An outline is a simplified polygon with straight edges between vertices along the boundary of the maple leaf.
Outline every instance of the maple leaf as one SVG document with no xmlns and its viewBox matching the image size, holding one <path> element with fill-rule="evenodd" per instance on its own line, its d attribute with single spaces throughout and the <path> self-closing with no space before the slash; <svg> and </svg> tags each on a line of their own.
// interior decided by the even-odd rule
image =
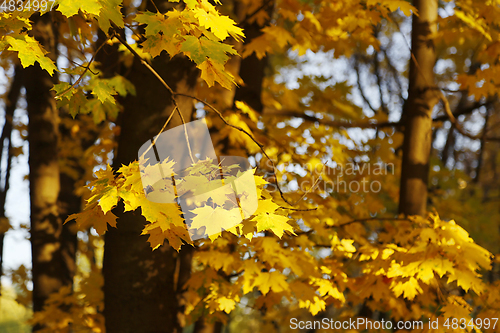
<svg viewBox="0 0 500 333">
<path fill-rule="evenodd" d="M 221 15 L 214 9 L 208 12 L 200 7 L 194 9 L 195 16 L 199 21 L 200 25 L 210 29 L 215 36 L 221 40 L 223 40 L 230 35 L 238 41 L 241 41 L 244 36 L 243 30 L 241 28 L 237 27 L 235 22 L 227 16 Z"/>
<path fill-rule="evenodd" d="M 43 49 L 43 47 L 32 37 L 27 35 L 23 35 L 15 38 L 11 36 L 6 36 L 5 41 L 10 45 L 8 49 L 10 51 L 16 51 L 23 67 L 25 68 L 32 65 L 36 62 L 39 63 L 41 68 L 45 70 L 52 76 L 54 71 L 57 71 L 57 67 L 55 66 L 53 61 L 49 58 L 44 55 L 48 52 Z"/>
<path fill-rule="evenodd" d="M 171 225 L 167 230 L 163 230 L 161 224 L 157 223 L 152 223 L 145 226 L 141 234 L 142 235 L 148 235 L 148 241 L 153 251 L 157 249 L 164 244 L 164 240 L 167 239 L 171 247 L 178 251 L 182 245 L 182 240 L 186 241 L 187 244 L 192 244 L 189 234 L 184 226 L 179 226 Z"/>
<path fill-rule="evenodd" d="M 176 203 L 156 203 L 144 198 L 140 201 L 140 203 L 142 214 L 146 219 L 146 220 L 152 222 L 155 226 L 160 227 L 163 231 L 167 231 L 174 226 L 179 226 L 184 227 L 184 219 L 181 217 L 182 213 Z"/>
<path fill-rule="evenodd" d="M 245 58 L 249 56 L 254 52 L 258 59 L 261 59 L 265 57 L 267 53 L 272 53 L 274 50 L 270 41 L 270 37 L 265 34 L 254 38 L 247 44 L 244 47 L 242 55 L 242 58 Z"/>
<path fill-rule="evenodd" d="M 148 235 L 148 242 L 149 242 L 152 249 L 152 250 L 156 250 L 158 248 L 163 244 L 166 237 L 166 236 L 160 227 L 154 227 L 148 226 L 143 229 L 141 235 Z"/>
<path fill-rule="evenodd" d="M 396 11 L 399 9 L 403 12 L 405 16 L 411 16 L 412 12 L 416 14 L 417 16 L 418 12 L 415 7 L 411 5 L 408 1 L 400 0 L 382 0 L 384 1 L 376 0 L 369 0 L 367 4 L 370 6 L 372 6 L 380 4 L 386 7 L 392 12 Z"/>
<path fill-rule="evenodd" d="M 100 193 L 99 205 L 102 209 L 104 213 L 106 213 L 110 211 L 114 206 L 116 206 L 118 199 L 118 189 L 114 186 L 109 186 L 104 191 Z"/>
<path fill-rule="evenodd" d="M 79 10 L 81 10 L 84 12 L 98 16 L 102 7 L 99 0 L 78 1 L 68 0 L 59 0 L 57 10 L 61 12 L 64 16 L 69 17 L 78 14 Z"/>
<path fill-rule="evenodd" d="M 74 93 L 69 102 L 69 112 L 72 117 L 75 118 L 78 113 L 80 113 L 83 107 L 86 103 L 87 99 L 84 94 L 81 90 L 79 90 Z"/>
<path fill-rule="evenodd" d="M 99 0 L 102 6 L 101 10 L 98 17 L 99 28 L 107 34 L 111 26 L 110 21 L 114 23 L 117 27 L 124 28 L 124 20 L 120 8 L 122 0 Z"/>
<path fill-rule="evenodd" d="M 474 18 L 460 10 L 457 9 L 453 12 L 455 12 L 455 16 L 457 17 L 472 28 L 479 32 L 486 38 L 490 41 L 492 41 L 492 39 L 491 35 L 487 32 L 486 31 L 481 24 L 481 21 L 476 18 Z"/>
<path fill-rule="evenodd" d="M 274 201 L 270 199 L 266 199 L 264 200 L 260 200 L 259 199 L 257 211 L 256 209 L 255 214 L 256 215 L 267 213 L 272 213 L 277 210 L 280 206 L 275 203 L 274 202 Z"/>
<path fill-rule="evenodd" d="M 143 12 L 145 13 L 140 13 L 136 15 L 135 20 L 139 23 L 147 25 L 145 29 L 146 35 L 155 35 L 159 33 L 164 27 L 165 15 L 161 13 Z"/>
<path fill-rule="evenodd" d="M 255 280 L 255 284 L 262 293 L 264 296 L 271 290 L 276 293 L 278 293 L 288 289 L 288 284 L 286 280 L 286 276 L 279 272 L 275 271 L 271 272 L 263 272 L 258 275 Z"/>
<path fill-rule="evenodd" d="M 252 220 L 253 221 L 257 222 L 256 227 L 258 232 L 267 230 L 271 230 L 274 234 L 280 238 L 284 235 L 284 231 L 288 231 L 295 235 L 294 231 L 292 226 L 287 223 L 289 219 L 288 217 L 265 212 L 255 216 Z"/>
<path fill-rule="evenodd" d="M 233 299 L 231 299 L 226 297 L 222 297 L 218 299 L 217 298 L 218 307 L 220 311 L 223 311 L 229 314 L 232 310 L 234 310 L 236 305 L 236 301 Z"/>
<path fill-rule="evenodd" d="M 101 208 L 96 202 L 86 208 L 83 212 L 77 214 L 73 214 L 69 216 L 65 221 L 65 223 L 72 220 L 76 220 L 77 225 L 80 230 L 83 230 L 93 226 L 99 235 L 103 235 L 107 230 L 107 226 L 108 224 L 113 227 L 116 227 L 116 221 L 117 217 L 113 213 L 109 212 L 105 214 Z"/>
<path fill-rule="evenodd" d="M 220 42 L 212 41 L 203 36 L 199 38 L 192 36 L 186 36 L 185 40 L 182 44 L 181 49 L 186 55 L 198 65 L 202 64 L 208 57 L 217 63 L 224 64 L 229 58 L 227 54 L 238 54 L 231 45 L 228 45 Z"/>
<path fill-rule="evenodd" d="M 295 281 L 289 285 L 291 290 L 299 301 L 299 307 L 303 308 L 307 308 L 312 314 L 316 314 L 320 311 L 324 310 L 326 303 L 321 299 L 317 295 L 314 290 L 310 288 L 308 284 L 299 281 Z"/>
<path fill-rule="evenodd" d="M 115 104 L 115 98 L 112 96 L 116 94 L 116 91 L 111 87 L 107 81 L 101 80 L 96 80 L 92 86 L 92 94 L 93 94 L 103 103 L 107 101 L 111 102 L 111 103 Z"/>
<path fill-rule="evenodd" d="M 460 297 L 453 295 L 452 296 L 448 296 L 447 300 L 447 304 L 440 309 L 440 313 L 441 312 L 445 318 L 471 318 L 472 307 L 465 301 Z"/>
<path fill-rule="evenodd" d="M 263 28 L 262 30 L 266 35 L 267 33 L 266 39 L 270 36 L 272 36 L 280 48 L 283 48 L 290 43 L 292 43 L 294 40 L 291 34 L 285 29 L 279 26 L 274 25 Z"/>
<path fill-rule="evenodd" d="M 239 208 L 226 209 L 220 206 L 213 208 L 209 206 L 204 206 L 193 210 L 192 213 L 197 215 L 192 219 L 191 228 L 199 229 L 204 228 L 206 233 L 212 241 L 219 236 L 222 231 L 230 229 L 242 221 L 242 220 Z"/>
<path fill-rule="evenodd" d="M 223 87 L 227 89 L 231 89 L 232 85 L 234 82 L 234 77 L 226 71 L 222 64 L 213 62 L 210 58 L 205 61 L 197 66 L 201 71 L 201 77 L 208 85 L 210 87 L 214 86 L 214 82 L 218 82 Z"/>
<path fill-rule="evenodd" d="M 120 75 L 115 75 L 115 76 L 107 81 L 107 84 L 117 93 L 121 96 L 124 97 L 128 94 L 135 96 L 136 95 L 136 91 L 134 85 L 128 80 L 122 76 Z"/>
<path fill-rule="evenodd" d="M 396 296 L 399 296 L 404 293 L 404 297 L 410 300 L 414 300 L 415 296 L 423 292 L 423 291 L 418 282 L 414 277 L 412 277 L 406 282 L 398 282 L 394 283 L 393 281 L 393 286 L 391 286 L 391 288 Z"/>
<path fill-rule="evenodd" d="M 256 192 L 258 192 L 257 186 L 254 175 L 255 169 L 246 171 L 243 173 L 238 172 L 236 179 L 231 183 L 238 198 L 239 202 L 244 218 L 249 218 L 251 215 L 255 214 L 258 209 L 259 203 L 258 199 L 260 195 Z M 273 210 L 269 209 L 268 211 L 272 212 Z"/>
<path fill-rule="evenodd" d="M 419 277 L 423 282 L 428 283 L 433 276 L 434 278 L 434 271 L 442 278 L 447 272 L 454 272 L 453 263 L 446 259 L 437 258 L 433 258 L 429 259 L 423 261 L 420 265 L 420 270 L 418 274 Z"/>
</svg>

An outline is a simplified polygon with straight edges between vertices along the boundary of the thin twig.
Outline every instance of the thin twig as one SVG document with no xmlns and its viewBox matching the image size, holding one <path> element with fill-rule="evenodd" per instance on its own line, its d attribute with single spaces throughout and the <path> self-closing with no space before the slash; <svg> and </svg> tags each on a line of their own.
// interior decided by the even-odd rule
<svg viewBox="0 0 500 333">
<path fill-rule="evenodd" d="M 161 13 L 160 12 L 157 6 L 154 1 L 155 0 L 150 0 L 150 1 L 153 5 L 155 8 L 157 12 L 157 13 Z"/>
<path fill-rule="evenodd" d="M 342 223 L 325 227 L 328 228 L 332 228 L 343 227 L 354 223 L 358 223 L 376 221 L 412 221 L 408 218 L 393 218 L 389 217 L 385 218 L 381 217 L 380 218 L 374 217 L 372 218 L 355 219 Z M 311 230 L 300 232 L 296 232 L 297 235 L 303 234 L 307 235 L 312 233 L 316 231 L 318 231 L 314 229 L 309 229 Z"/>
<path fill-rule="evenodd" d="M 350 224 L 357 223 L 373 221 L 411 221 L 407 218 L 384 218 L 380 217 L 382 218 L 368 218 L 351 220 L 347 222 L 336 225 L 333 225 L 333 227 L 342 227 Z"/>
<path fill-rule="evenodd" d="M 360 61 L 358 57 L 354 57 L 354 67 L 357 77 L 357 86 L 361 96 L 364 101 L 368 106 L 374 113 L 377 113 L 377 111 L 371 104 L 371 103 L 366 96 L 364 92 L 363 88 L 361 84 L 360 69 Z"/>
<path fill-rule="evenodd" d="M 304 199 L 306 195 L 313 191 L 316 187 L 321 179 L 321 177 L 318 177 L 311 188 L 305 192 L 304 193 L 292 206 L 295 206 L 296 204 Z M 322 173 L 324 169 L 324 167 L 327 165 L 323 165 L 323 168 Z"/>
<path fill-rule="evenodd" d="M 147 150 L 141 155 L 139 159 L 143 159 L 144 157 L 156 143 L 157 139 L 159 136 L 165 129 L 172 118 L 176 111 L 177 107 L 174 107 L 174 108 L 170 114 L 170 115 L 167 120 L 162 127 L 156 136 L 155 136 Z"/>
<path fill-rule="evenodd" d="M 90 66 L 98 53 L 107 42 L 114 37 L 114 33 L 111 33 L 104 42 L 100 45 L 91 58 L 87 66 L 79 65 L 81 67 L 86 68 L 83 72 L 79 77 L 72 85 L 62 92 L 56 95 L 55 98 L 58 98 L 62 96 L 74 88 L 83 78 L 87 71 L 91 71 L 93 73 L 90 69 Z"/>
<path fill-rule="evenodd" d="M 275 185 L 276 185 L 280 193 L 281 198 L 290 206 L 295 206 L 291 203 L 285 198 L 280 186 L 279 186 L 277 178 L 276 166 L 274 161 L 267 154 L 264 149 L 264 145 L 258 142 L 252 135 L 242 128 L 241 128 L 230 123 L 223 117 L 222 113 L 209 103 L 197 97 L 186 94 L 180 93 L 175 93 L 175 95 L 191 98 L 197 101 L 202 103 L 208 107 L 217 114 L 222 121 L 228 126 L 242 132 L 246 135 L 258 146 L 265 157 L 270 161 L 272 165 Z"/>
<path fill-rule="evenodd" d="M 144 60 L 123 38 L 119 34 L 115 34 L 116 38 L 136 57 L 140 60 L 143 65 L 154 75 L 171 94 L 171 99 L 174 105 L 175 109 L 178 113 L 183 123 L 187 143 L 191 159 L 194 162 L 188 137 L 185 121 L 179 108 L 175 96 L 181 96 L 193 99 L 204 104 L 216 113 L 223 122 L 228 126 L 242 132 L 250 138 L 260 149 L 263 155 L 271 162 L 274 176 L 275 184 L 279 191 L 280 195 L 284 202 L 291 206 L 295 206 L 298 202 L 292 204 L 285 198 L 277 179 L 277 169 L 275 163 L 268 155 L 265 151 L 263 144 L 259 143 L 252 135 L 245 130 L 228 122 L 223 116 L 221 112 L 209 103 L 197 97 L 182 93 L 173 92 L 173 90 L 154 69 L 151 65 Z M 171 117 L 170 117 L 162 128 L 165 128 Z M 119 28 L 113 24 L 114 30 Z"/>
<path fill-rule="evenodd" d="M 178 106 L 177 100 L 175 98 L 176 93 L 173 90 L 156 71 L 153 67 L 140 56 L 119 34 L 115 34 L 117 38 L 134 56 L 138 58 L 141 62 L 162 84 L 171 94 L 171 99 L 184 127 L 184 132 L 190 157 L 193 164 L 195 163 L 191 149 L 188 136 L 187 130 L 186 123 L 182 114 Z M 113 24 L 114 28 L 117 29 L 117 27 Z M 164 128 L 167 127 L 165 123 Z"/>
</svg>

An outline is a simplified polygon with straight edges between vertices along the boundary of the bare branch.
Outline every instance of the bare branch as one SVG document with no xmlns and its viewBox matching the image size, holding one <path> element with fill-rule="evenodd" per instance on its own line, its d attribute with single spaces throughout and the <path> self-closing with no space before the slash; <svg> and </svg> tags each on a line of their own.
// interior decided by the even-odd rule
<svg viewBox="0 0 500 333">
<path fill-rule="evenodd" d="M 441 101 L 442 101 L 444 108 L 445 111 L 450 121 L 455 127 L 458 132 L 463 135 L 467 137 L 475 140 L 496 141 L 500 141 L 500 137 L 490 137 L 486 136 L 486 131 L 483 131 L 483 133 L 475 135 L 472 134 L 467 132 L 457 120 L 454 115 L 451 111 L 450 107 L 449 102 L 442 92 L 439 92 L 439 96 Z"/>
<path fill-rule="evenodd" d="M 307 121 L 313 122 L 317 122 L 321 124 L 337 128 L 358 128 L 367 129 L 371 128 L 398 127 L 403 125 L 399 122 L 371 122 L 365 121 L 353 122 L 332 120 L 308 115 L 301 112 L 288 110 L 273 110 L 265 109 L 263 113 L 264 116 L 268 115 L 288 117 L 295 117 L 303 119 Z"/>
<path fill-rule="evenodd" d="M 188 147 L 190 151 L 190 155 L 193 162 L 194 163 L 187 135 L 186 125 L 177 103 L 175 96 L 182 96 L 190 98 L 202 103 L 208 107 L 217 114 L 222 121 L 228 126 L 233 128 L 247 135 L 260 149 L 263 155 L 271 162 L 273 169 L 273 173 L 276 187 L 277 187 L 284 202 L 293 207 L 299 202 L 292 204 L 286 199 L 278 183 L 275 163 L 268 155 L 264 149 L 263 144 L 259 143 L 252 135 L 242 128 L 229 123 L 223 116 L 222 113 L 209 103 L 197 97 L 186 94 L 173 92 L 173 90 L 154 69 L 154 68 L 141 57 L 120 35 L 115 33 L 116 38 L 136 57 L 137 57 L 146 68 L 155 75 L 162 84 L 171 94 L 171 99 L 174 105 L 174 110 L 165 123 L 162 130 L 166 127 L 172 116 L 173 112 L 177 111 L 183 123 Z M 117 26 L 113 24 L 114 29 L 118 30 Z"/>
<path fill-rule="evenodd" d="M 377 111 L 371 104 L 364 92 L 364 90 L 361 84 L 360 73 L 360 63 L 359 59 L 356 55 L 354 58 L 354 68 L 356 73 L 357 79 L 357 86 L 361 96 L 362 97 L 364 101 L 373 112 L 377 113 Z"/>
<path fill-rule="evenodd" d="M 82 74 L 81 74 L 77 80 L 72 85 L 62 92 L 56 95 L 55 98 L 61 97 L 62 96 L 71 90 L 78 84 L 80 83 L 87 71 L 90 71 L 90 66 L 98 53 L 102 48 L 114 35 L 112 33 L 98 48 L 93 55 L 89 62 L 86 66 L 81 65 L 77 65 L 84 68 L 84 70 Z"/>
</svg>

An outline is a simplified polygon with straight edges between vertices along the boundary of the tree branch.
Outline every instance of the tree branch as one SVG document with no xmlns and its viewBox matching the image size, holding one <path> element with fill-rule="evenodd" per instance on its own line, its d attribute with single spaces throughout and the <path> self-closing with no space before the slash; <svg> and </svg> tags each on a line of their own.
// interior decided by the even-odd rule
<svg viewBox="0 0 500 333">
<path fill-rule="evenodd" d="M 455 117 L 455 116 L 451 111 L 449 103 L 447 99 L 440 90 L 439 95 L 440 99 L 443 104 L 445 112 L 448 117 L 450 121 L 455 127 L 458 132 L 464 136 L 475 140 L 496 141 L 500 142 L 500 137 L 488 137 L 485 130 L 483 133 L 475 135 L 469 133 L 463 129 L 462 124 L 459 123 Z"/>
<path fill-rule="evenodd" d="M 298 203 L 298 201 L 292 204 L 285 197 L 278 183 L 275 162 L 269 157 L 264 148 L 264 145 L 258 142 L 252 135 L 242 128 L 229 123 L 223 116 L 221 112 L 209 103 L 197 97 L 186 94 L 173 92 L 173 90 L 154 69 L 151 65 L 144 60 L 123 38 L 120 34 L 114 33 L 115 37 L 136 57 L 140 60 L 143 65 L 154 75 L 171 94 L 171 99 L 174 105 L 174 110 L 167 120 L 163 127 L 163 130 L 165 128 L 172 117 L 173 112 L 177 111 L 183 123 L 188 147 L 190 151 L 191 158 L 194 163 L 187 135 L 186 125 L 175 98 L 177 96 L 182 96 L 193 99 L 204 104 L 217 114 L 222 121 L 228 126 L 233 128 L 245 134 L 259 147 L 263 155 L 270 161 L 272 165 L 275 184 L 279 191 L 280 195 L 284 202 L 293 207 Z M 118 31 L 118 27 L 112 23 L 114 29 Z M 152 141 L 151 147 L 154 143 Z"/>
<path fill-rule="evenodd" d="M 360 73 L 360 62 L 358 57 L 356 55 L 354 58 L 354 68 L 356 73 L 357 79 L 357 85 L 358 89 L 360 92 L 360 94 L 364 101 L 368 106 L 374 113 L 377 113 L 377 111 L 371 104 L 367 97 L 365 96 L 363 88 L 361 84 Z"/>
<path fill-rule="evenodd" d="M 89 62 L 86 66 L 81 65 L 77 65 L 84 68 L 84 70 L 82 74 L 81 74 L 77 80 L 72 85 L 62 92 L 56 95 L 55 97 L 56 99 L 62 96 L 74 88 L 83 78 L 87 71 L 91 71 L 93 73 L 90 69 L 90 66 L 98 53 L 102 48 L 113 36 L 113 34 L 111 34 L 98 48 L 93 55 Z"/>
<path fill-rule="evenodd" d="M 398 127 L 403 125 L 399 122 L 377 122 L 379 123 L 365 121 L 361 122 L 352 122 L 332 120 L 311 116 L 301 112 L 289 110 L 281 110 L 277 111 L 266 109 L 264 109 L 263 115 L 290 117 L 295 117 L 303 119 L 307 121 L 320 123 L 320 124 L 338 128 L 363 128 L 361 129 L 392 127 Z"/>
</svg>

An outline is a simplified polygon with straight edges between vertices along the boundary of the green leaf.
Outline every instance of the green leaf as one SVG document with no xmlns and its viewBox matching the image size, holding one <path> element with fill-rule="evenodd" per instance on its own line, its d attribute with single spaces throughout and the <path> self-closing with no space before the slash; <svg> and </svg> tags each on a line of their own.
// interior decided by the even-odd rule
<svg viewBox="0 0 500 333">
<path fill-rule="evenodd" d="M 128 94 L 135 96 L 136 92 L 135 87 L 131 82 L 122 76 L 118 75 L 117 75 L 108 81 L 108 85 L 114 89 L 120 96 L 124 97 Z"/>
<path fill-rule="evenodd" d="M 229 57 L 227 54 L 237 54 L 237 52 L 229 45 L 219 42 L 211 41 L 205 37 L 197 38 L 193 36 L 185 36 L 186 40 L 182 43 L 181 50 L 186 53 L 186 55 L 198 65 L 202 64 L 206 59 L 207 57 L 213 60 L 218 63 L 223 64 L 227 61 Z"/>
<path fill-rule="evenodd" d="M 93 85 L 92 94 L 94 94 L 103 104 L 105 101 L 109 101 L 114 104 L 115 104 L 115 100 L 113 96 L 114 95 L 116 94 L 116 91 L 111 87 L 107 81 L 101 80 L 97 80 Z"/>
<path fill-rule="evenodd" d="M 98 22 L 100 27 L 106 34 L 111 26 L 110 21 L 112 21 L 117 27 L 124 28 L 124 22 L 123 17 L 120 10 L 121 0 L 100 0 L 103 5 L 100 13 L 98 18 Z"/>
<path fill-rule="evenodd" d="M 60 82 L 62 83 L 55 84 L 53 88 L 51 89 L 53 90 L 57 93 L 55 94 L 58 95 L 65 91 L 71 86 L 69 83 L 65 82 Z M 69 90 L 64 94 L 59 97 L 59 98 L 64 99 L 70 99 L 74 93 L 74 90 L 72 89 L 70 90 Z"/>
<path fill-rule="evenodd" d="M 182 27 L 182 23 L 179 19 L 175 13 L 168 13 L 166 18 L 162 13 L 156 13 L 156 14 L 149 12 L 137 14 L 137 15 L 135 20 L 142 24 L 146 24 L 145 32 L 146 36 L 151 36 L 156 35 L 161 32 L 165 35 L 171 37 L 179 33 L 179 29 Z"/>
<path fill-rule="evenodd" d="M 54 71 L 57 71 L 57 67 L 55 66 L 53 61 L 49 58 L 45 56 L 46 52 L 43 48 L 34 38 L 27 35 L 23 35 L 16 38 L 10 36 L 6 36 L 5 41 L 11 46 L 7 49 L 10 51 L 17 51 L 20 60 L 23 67 L 25 68 L 29 66 L 34 65 L 35 61 L 39 63 L 41 68 L 45 70 L 52 76 Z"/>
<path fill-rule="evenodd" d="M 156 13 L 146 12 L 144 13 L 140 13 L 136 15 L 135 21 L 136 21 L 142 24 L 146 24 L 145 33 L 147 35 L 155 35 L 159 33 L 163 28 L 163 24 L 165 17 L 162 13 Z"/>
<path fill-rule="evenodd" d="M 81 108 L 87 103 L 87 100 L 85 96 L 81 90 L 78 90 L 71 98 L 69 102 L 69 111 L 70 115 L 74 118 L 79 113 Z"/>
</svg>

